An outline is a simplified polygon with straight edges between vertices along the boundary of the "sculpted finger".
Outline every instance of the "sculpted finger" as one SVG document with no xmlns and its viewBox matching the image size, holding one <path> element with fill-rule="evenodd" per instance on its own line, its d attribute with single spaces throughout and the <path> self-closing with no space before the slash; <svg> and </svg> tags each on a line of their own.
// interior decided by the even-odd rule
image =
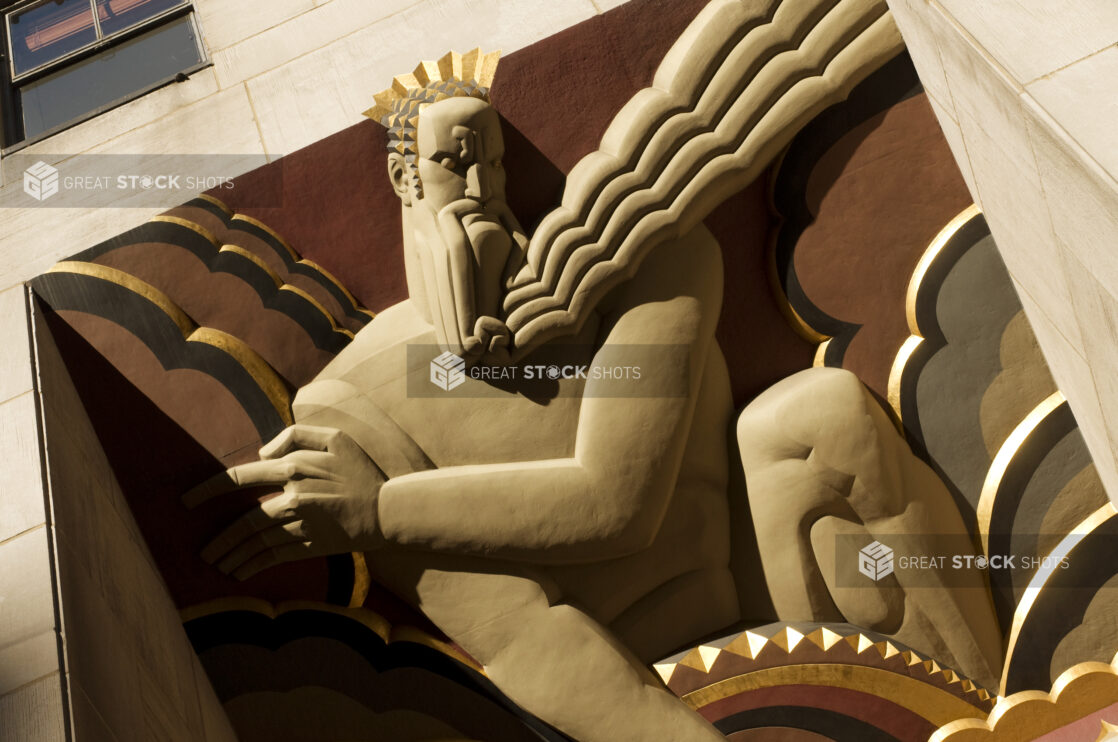
<svg viewBox="0 0 1118 742">
<path fill-rule="evenodd" d="M 237 546 L 220 560 L 217 564 L 218 569 L 224 573 L 229 574 L 263 551 L 267 549 L 293 543 L 300 543 L 308 540 L 303 530 L 303 521 L 297 520 L 259 531 Z"/>
<path fill-rule="evenodd" d="M 330 438 L 338 433 L 337 429 L 323 427 L 297 424 L 288 427 L 260 450 L 259 454 L 262 459 L 275 459 L 297 450 L 306 449 L 321 451 L 326 451 Z"/>
<path fill-rule="evenodd" d="M 298 518 L 292 506 L 292 498 L 286 495 L 282 495 L 263 502 L 256 508 L 249 511 L 227 528 L 207 545 L 201 552 L 201 557 L 207 562 L 212 564 L 256 533 Z"/>
<path fill-rule="evenodd" d="M 188 509 L 192 509 L 216 496 L 236 490 L 238 486 L 227 470 L 205 480 L 182 495 L 181 501 Z"/>
<path fill-rule="evenodd" d="M 187 508 L 193 508 L 217 496 L 246 487 L 269 484 L 282 484 L 290 479 L 291 467 L 286 467 L 280 461 L 260 461 L 233 467 L 206 480 L 190 490 L 181 497 L 182 501 Z"/>
<path fill-rule="evenodd" d="M 311 544 L 307 542 L 299 542 L 270 548 L 260 553 L 232 573 L 235 578 L 243 581 L 263 570 L 284 562 L 295 561 L 316 556 Z"/>
</svg>

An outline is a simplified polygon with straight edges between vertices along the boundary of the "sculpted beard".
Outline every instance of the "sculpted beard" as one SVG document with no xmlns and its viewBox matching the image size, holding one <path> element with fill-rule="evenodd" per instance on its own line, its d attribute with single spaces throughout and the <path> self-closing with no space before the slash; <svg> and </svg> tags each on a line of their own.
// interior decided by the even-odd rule
<svg viewBox="0 0 1118 742">
<path fill-rule="evenodd" d="M 508 328 L 498 316 L 507 283 L 522 265 L 528 242 L 519 224 L 504 202 L 493 200 L 483 204 L 474 199 L 466 198 L 452 202 L 439 211 L 436 221 L 445 259 L 434 261 L 436 280 L 441 290 L 435 293 L 436 297 L 453 296 L 453 307 L 436 307 L 432 313 L 440 343 L 472 363 L 484 358 L 488 363 L 508 363 L 511 337 Z"/>
</svg>

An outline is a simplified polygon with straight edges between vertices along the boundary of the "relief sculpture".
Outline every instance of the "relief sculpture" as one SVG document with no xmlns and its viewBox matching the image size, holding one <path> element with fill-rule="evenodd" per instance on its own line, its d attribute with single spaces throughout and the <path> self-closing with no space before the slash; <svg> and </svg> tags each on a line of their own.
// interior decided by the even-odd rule
<svg viewBox="0 0 1118 742">
<path fill-rule="evenodd" d="M 234 467 L 185 495 L 191 507 L 237 488 L 266 485 L 283 491 L 230 524 L 201 554 L 219 569 L 243 580 L 286 561 L 360 551 L 374 580 L 417 609 L 482 666 L 497 688 L 523 708 L 578 741 L 721 740 L 722 734 L 664 687 L 649 663 L 740 622 L 742 593 L 768 591 L 780 620 L 851 623 L 914 647 L 986 685 L 996 685 L 1001 663 L 1001 636 L 987 585 L 978 576 L 910 585 L 895 575 L 871 587 L 851 587 L 834 579 L 843 539 L 885 540 L 911 554 L 942 547 L 945 538 L 960 554 L 976 552 L 955 504 L 940 478 L 911 451 L 880 404 L 851 372 L 827 367 L 798 372 L 735 411 L 724 356 L 714 336 L 725 286 L 720 247 L 701 219 L 768 166 L 803 125 L 898 52 L 902 44 L 883 1 L 796 2 L 713 0 L 667 54 L 653 81 L 618 113 L 600 145 L 568 175 L 562 203 L 528 235 L 506 203 L 501 122 L 487 101 L 498 55 L 453 53 L 397 78 L 367 113 L 390 129 L 387 175 L 400 201 L 409 299 L 378 314 L 293 400 L 294 423 L 262 449 L 259 461 Z M 765 585 L 750 584 L 731 568 L 730 477 L 738 466 L 744 473 Z M 558 368 L 553 376 L 528 376 L 528 368 Z M 619 379 L 614 368 L 640 369 Z"/>
</svg>

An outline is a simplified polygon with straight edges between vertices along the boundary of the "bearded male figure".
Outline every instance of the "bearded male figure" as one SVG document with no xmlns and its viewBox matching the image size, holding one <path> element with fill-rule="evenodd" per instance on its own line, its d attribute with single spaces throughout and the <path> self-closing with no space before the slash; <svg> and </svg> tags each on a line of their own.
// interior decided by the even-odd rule
<svg viewBox="0 0 1118 742">
<path fill-rule="evenodd" d="M 387 171 L 401 203 L 409 299 L 380 313 L 294 400 L 295 424 L 260 451 L 262 461 L 237 467 L 187 497 L 196 502 L 228 486 L 282 485 L 284 491 L 238 520 L 209 545 L 202 556 L 240 579 L 285 561 L 333 553 L 365 551 L 372 578 L 418 609 L 483 665 L 491 680 L 516 703 L 576 739 L 591 742 L 717 740 L 723 736 L 664 688 L 647 663 L 739 620 L 738 589 L 729 568 L 730 541 L 727 436 L 733 413 L 727 369 L 714 334 L 723 301 L 720 247 L 699 222 L 705 210 L 751 177 L 784 132 L 749 139 L 748 114 L 733 165 L 708 177 L 674 165 L 678 145 L 638 132 L 621 142 L 641 163 L 604 186 L 582 176 L 609 173 L 613 163 L 599 158 L 570 176 L 563 207 L 543 221 L 530 243 L 505 203 L 500 119 L 484 98 L 495 59 L 447 55 L 378 97 L 378 110 L 393 136 Z M 825 369 L 769 392 L 756 413 L 743 416 L 738 433 L 750 448 L 746 465 L 765 474 L 757 492 L 778 503 L 782 487 L 795 492 L 795 513 L 768 508 L 758 530 L 787 521 L 793 546 L 803 518 L 827 516 L 837 533 L 891 519 L 904 526 L 911 499 L 924 521 L 962 531 L 943 507 L 945 493 L 912 474 L 919 463 L 879 440 L 896 434 L 850 373 Z M 967 627 L 936 630 L 939 617 L 900 597 L 876 602 L 842 598 L 842 588 L 797 577 L 820 573 L 810 543 L 805 554 L 785 555 L 790 600 L 806 605 L 798 619 L 862 619 L 869 628 L 915 626 L 960 664 L 984 664 L 991 641 L 982 609 L 950 615 L 982 623 L 974 642 Z M 467 373 L 455 394 L 414 394 L 428 383 L 431 356 L 413 350 L 433 347 L 452 352 L 472 367 L 502 368 L 554 353 L 592 373 L 556 380 L 543 397 L 521 379 L 498 383 Z M 635 189 L 617 184 L 646 166 L 645 157 L 656 161 L 649 183 L 664 173 L 705 185 L 673 191 L 668 221 L 647 223 L 640 215 L 658 211 L 624 202 Z M 687 54 L 670 54 L 664 65 L 697 94 L 739 68 L 725 43 L 698 46 L 717 72 L 692 75 Z M 729 27 L 754 27 L 765 3 L 715 0 L 688 34 L 724 34 Z M 656 348 L 640 394 L 591 372 L 625 363 L 626 348 Z M 849 39 L 850 16 L 839 13 L 828 33 L 884 56 L 898 43 L 886 28 Z M 840 437 L 855 430 L 858 444 L 853 452 L 810 439 L 823 430 Z M 666 119 L 637 106 L 617 116 L 624 125 Z M 798 417 L 785 436 L 765 432 L 786 409 Z M 781 17 L 773 23 L 826 23 L 815 15 Z M 833 486 L 838 471 L 855 484 L 844 497 Z M 580 217 L 600 224 L 562 233 Z M 867 67 L 855 64 L 845 79 L 850 85 Z M 712 106 L 734 124 L 735 107 Z M 867 450 L 889 452 L 889 461 L 864 455 Z M 812 420 L 824 412 L 833 418 L 827 427 Z M 810 399 L 833 400 L 822 413 Z M 877 483 L 896 489 L 881 499 Z M 650 104 L 674 110 L 671 98 Z M 792 467 L 769 465 L 794 457 Z"/>
<path fill-rule="evenodd" d="M 286 483 L 285 494 L 266 502 L 212 543 L 204 555 L 241 578 L 278 561 L 320 553 L 368 550 L 372 577 L 420 610 L 484 666 L 490 678 L 519 704 L 579 740 L 718 739 L 721 735 L 666 691 L 644 665 L 690 639 L 736 621 L 737 596 L 729 570 L 725 438 L 731 407 L 727 370 L 713 335 L 721 305 L 721 263 L 717 243 L 702 229 L 647 256 L 640 274 L 604 301 L 571 343 L 570 361 L 613 365 L 611 346 L 656 345 L 664 351 L 657 360 L 658 396 L 616 397 L 594 388 L 611 382 L 572 378 L 544 405 L 513 388 L 481 396 L 409 397 L 408 376 L 427 384 L 428 360 L 409 364 L 408 346 L 446 345 L 472 358 L 502 352 L 508 337 L 494 316 L 508 269 L 522 262 L 524 240 L 504 203 L 501 137 L 497 113 L 483 100 L 467 96 L 436 101 L 419 115 L 415 168 L 400 152 L 389 155 L 389 174 L 402 202 L 409 299 L 383 312 L 297 397 L 293 407 L 297 422 L 261 453 L 269 460 L 231 470 L 238 484 Z M 464 391 L 486 382 L 467 376 Z"/>
</svg>

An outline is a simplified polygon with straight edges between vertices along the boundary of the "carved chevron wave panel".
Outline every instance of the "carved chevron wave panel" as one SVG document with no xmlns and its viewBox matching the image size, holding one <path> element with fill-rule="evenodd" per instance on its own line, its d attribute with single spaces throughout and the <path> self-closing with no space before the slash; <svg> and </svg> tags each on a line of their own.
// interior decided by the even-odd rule
<svg viewBox="0 0 1118 742">
<path fill-rule="evenodd" d="M 602 295 L 634 271 L 648 250 L 666 238 L 687 232 L 723 200 L 755 179 L 805 124 L 904 48 L 883 0 L 820 0 L 813 2 L 744 3 L 737 0 L 719 0 L 708 5 L 668 53 L 650 88 L 641 91 L 614 119 L 597 151 L 583 159 L 569 174 L 562 205 L 543 220 L 529 244 L 528 265 L 516 279 L 503 308 L 520 352 L 579 326 Z"/>
<path fill-rule="evenodd" d="M 189 290 L 208 279 L 200 277 L 193 282 L 182 280 L 193 273 L 192 266 L 176 258 L 176 249 L 184 251 L 211 273 L 223 273 L 240 279 L 247 286 L 252 288 L 265 308 L 284 314 L 299 325 L 317 348 L 334 355 L 352 339 L 354 333 L 371 319 L 372 313 L 362 308 L 339 281 L 314 262 L 302 259 L 288 243 L 265 225 L 247 216 L 234 214 L 213 197 L 202 196 L 77 255 L 72 259 L 112 266 L 153 283 L 184 305 L 190 304 Z M 203 303 L 196 301 L 190 310 L 205 322 Z M 221 281 L 213 280 L 209 289 L 225 288 Z"/>
<path fill-rule="evenodd" d="M 1047 555 L 1047 563 L 1036 570 L 1015 609 L 1007 638 L 1006 658 L 999 693 L 1004 694 L 1047 687 L 1051 677 L 1067 668 L 1067 657 L 1075 657 L 1075 646 L 1068 650 L 1066 644 L 1071 639 L 1096 657 L 1100 652 L 1108 654 L 1115 644 L 1113 613 L 1118 576 L 1118 510 L 1108 502 L 1074 527 Z"/>
<path fill-rule="evenodd" d="M 253 350 L 240 340 L 219 330 L 199 326 L 162 292 L 132 276 L 108 267 L 77 261 L 65 261 L 32 281 L 33 290 L 55 311 L 69 310 L 89 313 L 112 321 L 133 333 L 154 353 L 166 369 L 193 369 L 202 371 L 220 381 L 242 405 L 256 429 L 265 440 L 292 422 L 289 390 L 272 368 Z"/>
<path fill-rule="evenodd" d="M 307 601 L 284 603 L 276 606 L 250 599 L 232 599 L 189 610 L 183 613 L 184 627 L 214 685 L 214 690 L 236 728 L 245 728 L 243 739 L 284 739 L 501 740 L 505 742 L 570 742 L 567 738 L 518 707 L 491 683 L 479 666 L 454 648 L 418 629 L 394 626 L 375 613 Z"/>
</svg>

